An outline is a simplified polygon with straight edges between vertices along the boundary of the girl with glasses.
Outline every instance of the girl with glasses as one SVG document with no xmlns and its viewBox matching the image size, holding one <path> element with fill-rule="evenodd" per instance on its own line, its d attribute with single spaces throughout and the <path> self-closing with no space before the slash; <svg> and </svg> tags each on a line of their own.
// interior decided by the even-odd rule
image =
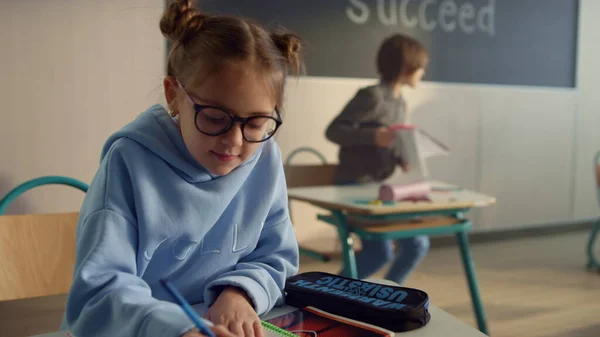
<svg viewBox="0 0 600 337">
<path fill-rule="evenodd" d="M 218 326 L 215 330 L 218 336 L 264 336 L 258 316 L 281 303 L 285 279 L 297 272 L 299 260 L 297 243 L 288 214 L 286 185 L 280 152 L 272 137 L 282 123 L 280 112 L 287 72 L 298 73 L 301 67 L 300 42 L 295 35 L 270 33 L 252 21 L 230 16 L 212 16 L 202 13 L 188 0 L 176 0 L 169 3 L 160 22 L 160 30 L 171 42 L 164 88 L 166 107 L 154 105 L 110 137 L 103 148 L 101 164 L 83 203 L 77 229 L 77 260 L 62 327 L 78 336 L 141 336 L 156 337 L 201 336 L 185 314 L 160 284 L 160 279 L 169 279 L 180 291 L 188 302 L 196 305 L 203 315 Z"/>
</svg>

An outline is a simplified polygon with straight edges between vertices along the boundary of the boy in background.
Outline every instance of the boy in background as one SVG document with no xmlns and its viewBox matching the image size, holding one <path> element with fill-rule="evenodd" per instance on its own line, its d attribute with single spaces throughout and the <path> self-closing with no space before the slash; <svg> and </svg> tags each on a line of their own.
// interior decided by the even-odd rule
<svg viewBox="0 0 600 337">
<path fill-rule="evenodd" d="M 423 77 L 428 61 L 428 53 L 418 41 L 400 34 L 396 34 L 385 39 L 380 46 L 377 57 L 377 67 L 380 78 L 379 84 L 361 88 L 328 127 L 326 133 L 327 139 L 339 145 L 339 164 L 335 176 L 335 184 L 360 184 L 384 181 L 394 173 L 397 164 L 405 171 L 409 170 L 401 158 L 396 158 L 392 146 L 395 134 L 390 125 L 408 123 L 407 103 L 402 96 L 402 86 L 416 87 Z M 429 251 L 429 239 L 425 235 L 413 238 L 396 240 L 400 250 L 388 273 L 385 278 L 401 284 L 418 263 Z M 359 279 L 367 278 L 394 258 L 393 241 L 378 241 L 362 240 L 363 251 L 356 258 Z"/>
</svg>

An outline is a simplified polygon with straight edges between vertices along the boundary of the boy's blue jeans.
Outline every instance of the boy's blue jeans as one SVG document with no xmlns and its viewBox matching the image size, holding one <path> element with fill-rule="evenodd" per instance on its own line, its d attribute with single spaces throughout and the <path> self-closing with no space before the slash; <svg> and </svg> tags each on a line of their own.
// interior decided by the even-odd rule
<svg viewBox="0 0 600 337">
<path fill-rule="evenodd" d="M 361 239 L 362 246 L 362 250 L 356 257 L 357 273 L 359 279 L 367 278 L 377 272 L 388 263 L 393 261 L 391 266 L 385 278 L 399 284 L 403 283 L 411 272 L 415 269 L 418 264 L 429 252 L 430 242 L 428 236 L 415 236 L 417 237 L 395 240 L 398 247 L 398 255 L 394 251 L 394 241 L 390 240 L 369 240 Z M 352 183 L 343 183 L 337 185 L 356 185 Z"/>
<path fill-rule="evenodd" d="M 393 261 L 391 266 L 385 277 L 387 279 L 402 284 L 406 279 L 410 273 L 427 254 L 430 246 L 430 242 L 428 236 L 415 236 L 417 237 L 396 240 L 399 250 L 397 255 L 395 254 L 392 240 L 361 240 L 363 249 L 356 257 L 358 279 L 362 279 L 367 278 L 382 268 L 388 262 Z"/>
</svg>

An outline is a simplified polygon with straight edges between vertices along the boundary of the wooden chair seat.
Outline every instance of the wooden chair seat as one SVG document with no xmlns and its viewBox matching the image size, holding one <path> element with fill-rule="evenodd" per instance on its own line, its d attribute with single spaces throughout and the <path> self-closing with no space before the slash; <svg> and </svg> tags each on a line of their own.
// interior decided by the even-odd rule
<svg viewBox="0 0 600 337">
<path fill-rule="evenodd" d="M 48 296 L 7 301 L 0 301 L 0 327 L 2 327 L 2 336 L 34 336 L 60 330 L 62 318 L 66 308 L 67 296 L 65 293 L 60 295 Z"/>
<path fill-rule="evenodd" d="M 79 213 L 59 213 L 53 214 L 11 215 L 0 216 L 0 301 L 29 298 L 67 293 L 71 283 L 75 258 L 75 235 Z"/>
<path fill-rule="evenodd" d="M 286 178 L 286 183 L 288 188 L 301 187 L 308 187 L 332 185 L 334 181 L 334 176 L 337 165 L 327 164 L 325 158 L 317 151 L 313 149 L 301 148 L 291 153 L 284 166 L 284 170 Z M 322 164 L 309 164 L 295 165 L 291 164 L 291 159 L 295 154 L 307 151 L 316 154 L 321 160 Z M 300 254 L 322 261 L 330 261 L 332 257 L 327 254 L 300 246 L 299 248 Z M 289 205 L 290 218 L 291 216 L 291 205 Z"/>
</svg>

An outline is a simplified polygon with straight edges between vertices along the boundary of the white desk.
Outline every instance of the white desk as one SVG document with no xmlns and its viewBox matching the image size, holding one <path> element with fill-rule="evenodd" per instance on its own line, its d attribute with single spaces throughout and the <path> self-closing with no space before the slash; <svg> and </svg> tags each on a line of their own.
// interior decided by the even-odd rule
<svg viewBox="0 0 600 337">
<path fill-rule="evenodd" d="M 485 337 L 485 335 L 476 329 L 460 321 L 456 318 L 444 311 L 430 304 L 429 310 L 431 315 L 431 320 L 426 326 L 416 330 L 402 333 L 397 333 L 395 337 Z M 278 307 L 262 317 L 262 319 L 270 319 L 287 313 L 296 309 L 288 306 L 282 307 Z M 38 337 L 64 337 L 68 336 L 64 331 L 35 336 Z M 371 280 L 369 281 L 385 284 L 394 285 L 395 283 L 385 280 Z"/>
<path fill-rule="evenodd" d="M 419 329 L 403 333 L 397 333 L 395 337 L 485 337 L 485 335 L 474 328 L 460 321 L 446 312 L 430 304 L 431 321 L 426 326 Z M 269 319 L 295 310 L 293 307 L 278 307 L 265 316 L 264 319 Z M 58 332 L 39 335 L 36 337 L 65 337 L 67 336 L 65 332 Z"/>
<path fill-rule="evenodd" d="M 326 209 L 346 211 L 353 214 L 378 215 L 410 213 L 446 210 L 465 209 L 485 207 L 496 203 L 496 198 L 487 195 L 438 181 L 429 181 L 433 189 L 429 196 L 430 201 L 415 202 L 409 201 L 395 203 L 391 205 L 370 205 L 364 202 L 377 199 L 380 184 L 373 184 L 341 186 L 296 187 L 288 189 L 288 195 L 291 200 L 303 201 Z"/>
<path fill-rule="evenodd" d="M 343 269 L 348 277 L 357 278 L 357 267 L 353 248 L 351 244 L 351 234 L 355 233 L 361 238 L 372 240 L 390 240 L 424 235 L 431 236 L 454 234 L 456 236 L 471 296 L 474 311 L 480 332 L 488 333 L 484 307 L 481 298 L 477 278 L 468 240 L 468 231 L 472 226 L 471 221 L 464 217 L 464 213 L 474 208 L 490 206 L 496 202 L 496 198 L 438 181 L 428 181 L 433 189 L 426 201 L 407 201 L 378 204 L 374 205 L 368 202 L 378 198 L 379 184 L 370 184 L 343 186 L 331 186 L 299 187 L 288 189 L 288 196 L 290 200 L 302 201 L 327 210 L 330 215 L 317 215 L 318 219 L 336 226 L 342 250 Z M 425 222 L 418 225 L 399 221 L 410 219 L 443 216 L 440 221 Z M 382 222 L 399 225 L 377 228 L 370 227 Z M 359 224 L 353 226 L 353 221 L 359 220 Z"/>
</svg>

